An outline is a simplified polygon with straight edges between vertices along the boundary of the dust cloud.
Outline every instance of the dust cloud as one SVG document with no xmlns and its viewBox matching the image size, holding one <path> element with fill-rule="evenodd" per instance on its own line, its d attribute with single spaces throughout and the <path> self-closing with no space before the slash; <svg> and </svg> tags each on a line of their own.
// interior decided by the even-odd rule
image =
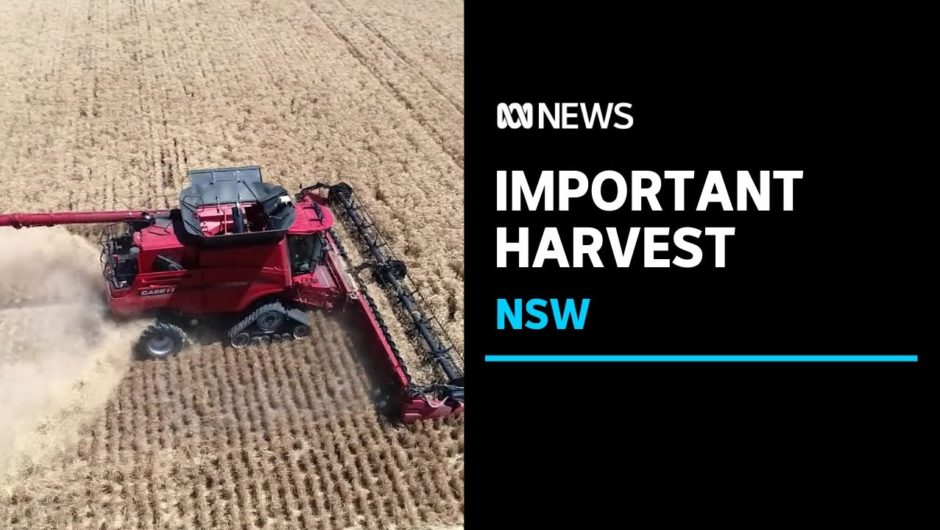
<svg viewBox="0 0 940 530">
<path fill-rule="evenodd" d="M 0 227 L 0 319 L 0 485 L 7 485 L 16 477 L 27 473 L 47 458 L 60 452 L 76 440 L 81 428 L 105 402 L 130 362 L 130 346 L 141 329 L 142 323 L 117 324 L 109 320 L 104 296 L 98 249 L 86 239 L 60 228 L 37 228 L 18 230 Z"/>
</svg>

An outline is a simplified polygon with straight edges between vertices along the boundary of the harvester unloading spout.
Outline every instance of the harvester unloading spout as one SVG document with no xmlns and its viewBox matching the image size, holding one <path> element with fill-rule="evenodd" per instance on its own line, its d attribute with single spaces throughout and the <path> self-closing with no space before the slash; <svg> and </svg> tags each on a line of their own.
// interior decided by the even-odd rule
<svg viewBox="0 0 940 530">
<path fill-rule="evenodd" d="M 46 227 L 75 224 L 95 224 L 123 222 L 149 224 L 154 217 L 149 212 L 143 211 L 125 210 L 127 211 L 79 212 L 22 213 L 0 214 L 0 226 L 10 226 L 18 229 L 28 227 Z"/>
</svg>

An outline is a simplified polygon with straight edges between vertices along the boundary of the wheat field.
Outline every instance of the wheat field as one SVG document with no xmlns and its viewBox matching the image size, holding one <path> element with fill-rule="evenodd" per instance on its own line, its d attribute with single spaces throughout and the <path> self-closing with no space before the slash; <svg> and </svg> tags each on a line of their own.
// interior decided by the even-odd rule
<svg viewBox="0 0 940 530">
<path fill-rule="evenodd" d="M 459 348 L 463 342 L 463 4 L 454 2 L 373 2 L 346 0 L 128 0 L 9 0 L 0 11 L 0 212 L 174 207 L 188 169 L 259 164 L 266 179 L 293 191 L 317 181 L 350 183 L 409 267 L 409 272 Z M 385 423 L 374 404 L 368 364 L 350 327 L 340 316 L 314 312 L 314 336 L 307 341 L 235 350 L 209 340 L 166 362 L 129 362 L 131 338 L 138 330 L 108 322 L 94 303 L 82 304 L 98 265 L 89 233 L 78 230 L 0 228 L 6 261 L 0 261 L 0 329 L 0 381 L 10 389 L 0 395 L 0 528 L 439 528 L 460 525 L 463 517 L 463 420 L 457 419 L 402 426 Z M 34 279 L 83 278 L 62 285 Z"/>
</svg>

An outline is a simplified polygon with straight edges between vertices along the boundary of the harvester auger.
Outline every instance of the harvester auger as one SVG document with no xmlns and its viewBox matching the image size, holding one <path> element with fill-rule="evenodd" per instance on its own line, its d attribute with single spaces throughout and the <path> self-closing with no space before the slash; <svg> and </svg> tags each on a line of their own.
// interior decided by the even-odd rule
<svg viewBox="0 0 940 530">
<path fill-rule="evenodd" d="M 178 208 L 150 211 L 65 212 L 0 214 L 0 225 L 17 228 L 77 224 L 108 224 L 101 238 L 104 293 L 110 312 L 121 317 L 153 316 L 157 320 L 143 332 L 135 348 L 143 358 L 162 359 L 180 353 L 189 341 L 184 328 L 211 315 L 227 320 L 226 340 L 234 347 L 307 338 L 312 334 L 307 309 L 348 311 L 359 322 L 395 387 L 393 398 L 400 419 L 406 422 L 462 414 L 464 406 L 464 380 L 461 357 L 407 275 L 405 264 L 396 257 L 347 183 L 308 186 L 293 196 L 282 187 L 263 182 L 259 166 L 190 170 L 190 186 L 180 192 Z M 394 315 L 401 323 L 415 352 L 431 367 L 435 382 L 416 384 L 373 298 L 350 272 L 348 252 L 334 231 L 334 210 L 355 242 L 377 285 L 388 294 Z"/>
</svg>

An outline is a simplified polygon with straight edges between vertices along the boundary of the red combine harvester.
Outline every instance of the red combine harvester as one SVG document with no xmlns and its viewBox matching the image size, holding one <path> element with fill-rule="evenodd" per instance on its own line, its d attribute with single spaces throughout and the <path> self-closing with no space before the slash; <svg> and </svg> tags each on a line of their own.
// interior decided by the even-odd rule
<svg viewBox="0 0 940 530">
<path fill-rule="evenodd" d="M 318 308 L 351 312 L 358 318 L 395 383 L 395 400 L 403 422 L 461 414 L 464 407 L 464 377 L 456 350 L 437 320 L 431 315 L 408 277 L 404 263 L 397 259 L 347 184 L 309 186 L 292 196 L 282 187 L 263 182 L 259 166 L 189 171 L 190 185 L 180 193 L 179 207 L 171 210 L 0 214 L 0 226 L 27 227 L 78 224 L 109 224 L 101 239 L 105 291 L 110 310 L 118 317 L 155 316 L 157 320 L 142 333 L 136 348 L 144 358 L 165 358 L 179 353 L 189 341 L 184 328 L 206 316 L 219 316 L 226 320 L 228 343 L 239 348 L 250 344 L 301 339 L 312 334 L 307 309 Z M 416 349 L 434 369 L 440 381 L 424 386 L 416 385 L 372 298 L 347 270 L 348 255 L 333 229 L 336 214 L 358 241 L 358 247 L 378 283 L 387 292 Z"/>
</svg>

